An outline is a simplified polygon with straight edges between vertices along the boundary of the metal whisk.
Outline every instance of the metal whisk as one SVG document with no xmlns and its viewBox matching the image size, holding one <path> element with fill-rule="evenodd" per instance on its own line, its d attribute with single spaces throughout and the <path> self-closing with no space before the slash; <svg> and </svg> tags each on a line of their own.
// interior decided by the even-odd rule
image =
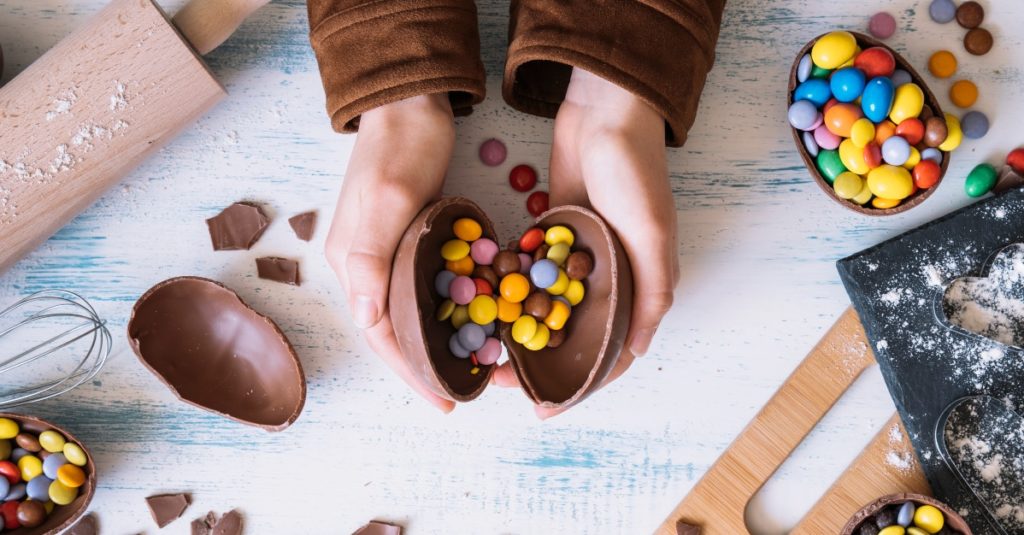
<svg viewBox="0 0 1024 535">
<path fill-rule="evenodd" d="M 58 290 L 44 290 L 26 297 L 0 312 L 0 410 L 49 399 L 73 389 L 94 377 L 106 362 L 111 350 L 111 336 L 104 321 L 84 298 L 70 291 Z"/>
</svg>

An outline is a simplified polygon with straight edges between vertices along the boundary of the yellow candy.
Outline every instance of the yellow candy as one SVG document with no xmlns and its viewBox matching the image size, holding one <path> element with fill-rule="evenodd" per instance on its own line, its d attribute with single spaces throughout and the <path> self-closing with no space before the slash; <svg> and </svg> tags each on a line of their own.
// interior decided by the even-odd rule
<svg viewBox="0 0 1024 535">
<path fill-rule="evenodd" d="M 479 239 L 482 235 L 482 226 L 476 221 L 469 218 L 459 218 L 453 225 L 453 231 L 457 238 L 467 242 L 471 242 Z"/>
<path fill-rule="evenodd" d="M 938 148 L 945 152 L 950 152 L 956 149 L 962 143 L 963 137 L 963 133 L 961 128 L 961 124 L 958 118 L 946 112 L 945 116 L 947 128 L 947 136 L 945 140 Z"/>
<path fill-rule="evenodd" d="M 573 306 L 575 306 L 581 302 L 585 295 L 585 288 L 581 280 L 570 280 L 566 291 L 562 294 L 569 302 Z"/>
<path fill-rule="evenodd" d="M 494 321 L 497 317 L 497 304 L 491 296 L 485 295 L 478 295 L 472 300 L 468 306 L 468 311 L 470 319 L 475 323 L 479 325 L 485 325 Z"/>
<path fill-rule="evenodd" d="M 915 510 L 914 519 L 914 524 L 928 532 L 933 534 L 939 532 L 942 528 L 944 524 L 944 518 L 942 512 L 936 507 L 929 505 L 922 505 Z"/>
<path fill-rule="evenodd" d="M 19 432 L 19 425 L 14 421 L 7 418 L 0 418 L 0 439 L 12 439 L 16 437 Z"/>
<path fill-rule="evenodd" d="M 570 247 L 564 242 L 560 242 L 550 247 L 547 253 L 547 258 L 559 266 L 563 266 L 570 253 Z"/>
<path fill-rule="evenodd" d="M 444 259 L 448 261 L 457 261 L 467 257 L 470 253 L 470 246 L 467 242 L 460 239 L 456 239 L 454 240 L 450 240 L 443 245 L 441 249 L 441 254 Z"/>
<path fill-rule="evenodd" d="M 458 260 L 446 262 L 446 269 L 458 275 L 465 276 L 470 276 L 474 270 L 475 266 L 471 256 L 466 256 Z"/>
<path fill-rule="evenodd" d="M 5 439 L 0 441 L 0 460 L 7 460 L 11 454 L 12 450 L 11 442 Z"/>
<path fill-rule="evenodd" d="M 526 348 L 533 351 L 537 351 L 546 347 L 550 339 L 550 331 L 546 325 L 541 324 L 537 325 L 537 330 L 534 336 L 528 341 L 523 344 Z"/>
<path fill-rule="evenodd" d="M 570 315 L 570 307 L 561 301 L 552 301 L 551 311 L 549 313 L 542 322 L 550 329 L 553 330 L 562 330 Z"/>
<path fill-rule="evenodd" d="M 561 225 L 557 225 L 549 228 L 545 234 L 545 243 L 550 246 L 553 246 L 559 243 L 564 243 L 571 247 L 574 242 L 574 235 L 570 229 Z"/>
<path fill-rule="evenodd" d="M 66 459 L 71 463 L 77 466 L 86 466 L 88 459 L 83 449 L 79 446 L 71 442 L 66 442 L 63 451 Z"/>
<path fill-rule="evenodd" d="M 80 487 L 85 483 L 86 477 L 85 472 L 79 467 L 72 464 L 65 464 L 58 468 L 57 475 L 57 480 L 59 481 L 69 488 L 76 488 Z"/>
<path fill-rule="evenodd" d="M 500 294 L 504 299 L 512 303 L 520 303 L 528 296 L 530 289 L 530 282 L 525 276 L 519 273 L 512 273 L 505 276 L 499 284 Z"/>
<path fill-rule="evenodd" d="M 860 175 L 847 171 L 837 176 L 833 184 L 833 187 L 837 196 L 843 199 L 852 199 L 858 195 L 864 188 L 864 182 Z"/>
<path fill-rule="evenodd" d="M 885 528 L 880 531 L 878 535 L 905 535 L 905 529 L 901 526 L 897 525 L 893 525 Z"/>
<path fill-rule="evenodd" d="M 888 209 L 896 207 L 900 204 L 901 200 L 897 199 L 887 199 L 879 197 L 874 197 L 872 200 L 872 207 L 879 209 Z"/>
<path fill-rule="evenodd" d="M 883 164 L 868 173 L 867 183 L 872 193 L 877 196 L 893 200 L 901 200 L 909 196 L 913 190 L 913 181 L 911 175 L 907 169 L 887 164 Z"/>
<path fill-rule="evenodd" d="M 451 323 L 457 330 L 470 321 L 470 319 L 467 306 L 461 305 L 456 307 L 451 316 Z"/>
<path fill-rule="evenodd" d="M 910 147 L 910 155 L 907 161 L 903 165 L 904 168 L 911 170 L 921 161 L 921 155 L 919 150 L 914 147 Z"/>
<path fill-rule="evenodd" d="M 512 326 L 512 334 L 513 340 L 524 345 L 532 339 L 536 335 L 538 328 L 538 324 L 535 318 L 528 315 L 524 315 L 515 320 Z"/>
<path fill-rule="evenodd" d="M 44 509 L 46 510 L 47 514 L 51 514 L 54 508 L 55 508 L 55 504 L 51 501 L 47 501 L 44 505 Z"/>
<path fill-rule="evenodd" d="M 872 197 L 872 194 L 866 182 L 862 180 L 863 186 L 860 192 L 850 200 L 860 205 L 864 205 L 870 201 Z"/>
<path fill-rule="evenodd" d="M 854 55 L 847 61 L 838 67 L 837 70 L 849 67 L 853 67 L 855 63 L 856 56 L 860 54 L 862 50 L 858 45 L 854 51 Z M 860 104 L 860 97 L 858 97 L 856 101 L 857 104 Z"/>
<path fill-rule="evenodd" d="M 855 146 L 862 149 L 875 139 L 875 125 L 870 119 L 864 118 L 860 118 L 852 124 L 850 138 Z"/>
<path fill-rule="evenodd" d="M 930 535 L 925 530 L 915 526 L 907 527 L 906 535 Z"/>
<path fill-rule="evenodd" d="M 65 438 L 60 434 L 52 430 L 48 430 L 41 433 L 38 438 L 42 448 L 51 453 L 61 453 L 66 442 Z"/>
<path fill-rule="evenodd" d="M 442 302 L 437 311 L 436 318 L 439 321 L 446 321 L 451 317 L 456 307 L 455 303 L 449 299 L 447 299 Z M 65 446 L 65 457 L 68 457 L 67 452 L 67 443 Z M 69 462 L 70 458 L 68 458 Z"/>
<path fill-rule="evenodd" d="M 501 321 L 507 323 L 513 323 L 519 318 L 522 313 L 522 303 L 512 303 L 499 296 L 496 301 L 497 303 L 497 318 Z"/>
<path fill-rule="evenodd" d="M 546 290 L 550 295 L 562 295 L 567 290 L 570 280 L 564 270 L 559 269 L 559 273 L 555 283 Z"/>
<path fill-rule="evenodd" d="M 906 119 L 918 117 L 922 111 L 924 103 L 924 94 L 920 87 L 913 83 L 907 83 L 896 88 L 892 108 L 889 117 L 894 123 L 898 125 Z"/>
<path fill-rule="evenodd" d="M 811 52 L 813 63 L 823 69 L 833 70 L 844 64 L 856 55 L 857 43 L 855 37 L 847 31 L 836 31 L 821 37 L 814 45 Z"/>
<path fill-rule="evenodd" d="M 861 175 L 867 174 L 871 170 L 864 158 L 864 150 L 855 146 L 851 139 L 847 139 L 842 141 L 839 147 L 839 153 L 841 161 L 846 168 L 856 174 Z"/>
<path fill-rule="evenodd" d="M 53 481 L 49 488 L 49 494 L 51 501 L 57 505 L 68 505 L 74 501 L 78 494 L 77 488 L 71 488 L 59 481 Z"/>
<path fill-rule="evenodd" d="M 22 479 L 27 482 L 33 479 L 41 474 L 43 466 L 42 461 L 34 455 L 24 455 L 17 463 Z"/>
</svg>

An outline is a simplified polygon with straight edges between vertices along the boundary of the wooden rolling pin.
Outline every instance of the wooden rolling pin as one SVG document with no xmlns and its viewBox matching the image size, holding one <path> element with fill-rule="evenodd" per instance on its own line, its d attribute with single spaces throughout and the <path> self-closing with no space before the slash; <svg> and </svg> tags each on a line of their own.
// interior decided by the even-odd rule
<svg viewBox="0 0 1024 535">
<path fill-rule="evenodd" d="M 191 0 L 171 22 L 151 0 L 115 0 L 0 90 L 0 274 L 89 206 L 133 168 L 227 95 L 199 56 L 214 49 L 230 36 L 247 16 L 270 0 Z"/>
</svg>

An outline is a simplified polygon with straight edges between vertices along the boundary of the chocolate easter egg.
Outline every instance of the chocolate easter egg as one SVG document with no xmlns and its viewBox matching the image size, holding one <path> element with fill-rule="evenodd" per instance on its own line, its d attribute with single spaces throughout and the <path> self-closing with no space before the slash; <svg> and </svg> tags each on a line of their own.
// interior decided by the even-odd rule
<svg viewBox="0 0 1024 535">
<path fill-rule="evenodd" d="M 915 493 L 898 493 L 884 496 L 864 506 L 853 516 L 841 530 L 840 535 L 855 535 L 864 532 L 859 529 L 861 525 L 874 521 L 874 517 L 885 509 L 893 509 L 909 501 L 918 507 L 924 505 L 930 505 L 937 508 L 942 512 L 946 524 L 953 530 L 964 535 L 972 535 L 972 530 L 961 516 L 949 506 L 933 498 Z"/>
<path fill-rule="evenodd" d="M 163 382 L 182 401 L 240 422 L 272 431 L 282 431 L 295 421 L 303 408 L 306 396 L 306 384 L 301 364 L 290 342 L 272 320 L 249 307 L 235 292 L 212 280 L 196 277 L 180 277 L 161 282 L 145 293 L 135 304 L 128 326 L 129 343 L 141 362 Z"/>
</svg>

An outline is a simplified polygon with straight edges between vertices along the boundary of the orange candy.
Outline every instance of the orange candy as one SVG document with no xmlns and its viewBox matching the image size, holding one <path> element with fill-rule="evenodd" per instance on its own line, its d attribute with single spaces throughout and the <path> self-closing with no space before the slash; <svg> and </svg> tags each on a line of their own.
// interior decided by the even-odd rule
<svg viewBox="0 0 1024 535">
<path fill-rule="evenodd" d="M 895 129 L 895 134 L 904 138 L 912 146 L 919 144 L 923 139 L 925 131 L 924 123 L 920 119 L 914 118 L 908 118 L 901 122 Z"/>
<path fill-rule="evenodd" d="M 941 169 L 938 164 L 931 160 L 923 160 L 915 166 L 912 172 L 912 175 L 915 186 L 922 189 L 927 189 L 936 185 L 941 177 Z"/>
<path fill-rule="evenodd" d="M 446 269 L 458 275 L 465 276 L 470 276 L 472 273 L 475 267 L 472 257 L 468 255 L 459 260 L 453 261 L 446 261 Z"/>
<path fill-rule="evenodd" d="M 929 70 L 936 78 L 948 78 L 956 72 L 958 64 L 956 57 L 949 51 L 943 50 L 934 53 L 929 60 Z"/>
<path fill-rule="evenodd" d="M 854 104 L 846 103 L 841 103 L 833 106 L 826 111 L 824 117 L 824 123 L 827 129 L 834 134 L 844 138 L 849 138 L 853 123 L 862 117 L 862 111 L 860 107 Z"/>
<path fill-rule="evenodd" d="M 953 104 L 961 108 L 968 108 L 974 105 L 977 101 L 979 92 L 977 86 L 969 80 L 960 80 L 951 85 L 949 96 Z"/>
<path fill-rule="evenodd" d="M 875 142 L 879 146 L 883 145 L 886 140 L 895 135 L 896 129 L 896 124 L 887 119 L 876 125 Z"/>
<path fill-rule="evenodd" d="M 880 147 L 877 143 L 871 142 L 864 149 L 863 159 L 869 168 L 873 169 L 880 166 L 882 163 L 882 156 Z"/>
</svg>

